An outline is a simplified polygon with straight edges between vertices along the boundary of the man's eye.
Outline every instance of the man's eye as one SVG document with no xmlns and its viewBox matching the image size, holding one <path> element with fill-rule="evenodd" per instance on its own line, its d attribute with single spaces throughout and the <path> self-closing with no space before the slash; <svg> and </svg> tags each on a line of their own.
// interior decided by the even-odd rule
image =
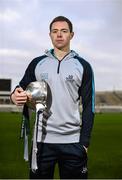
<svg viewBox="0 0 122 180">
<path fill-rule="evenodd" d="M 67 33 L 67 30 L 62 30 L 62 32 Z"/>
<path fill-rule="evenodd" d="M 52 33 L 57 33 L 57 31 L 55 30 L 53 30 Z"/>
</svg>

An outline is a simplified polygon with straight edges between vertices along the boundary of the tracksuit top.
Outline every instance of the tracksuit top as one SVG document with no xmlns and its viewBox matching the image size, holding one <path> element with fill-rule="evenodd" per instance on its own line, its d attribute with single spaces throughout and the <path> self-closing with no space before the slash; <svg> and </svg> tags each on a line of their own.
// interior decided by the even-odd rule
<svg viewBox="0 0 122 180">
<path fill-rule="evenodd" d="M 45 80 L 50 87 L 52 95 L 52 104 L 50 110 L 52 115 L 47 119 L 46 132 L 47 130 L 46 136 L 43 143 L 75 143 L 79 142 L 84 146 L 88 147 L 92 130 L 94 117 L 94 96 L 95 92 L 94 91 L 94 81 L 93 72 L 91 67 L 89 63 L 78 55 L 75 51 L 71 50 L 69 54 L 67 54 L 60 62 L 54 55 L 54 50 L 52 49 L 48 51 L 43 55 L 38 57 L 32 60 L 28 66 L 22 79 L 18 85 L 25 90 L 27 86 L 30 82 Z M 42 133 L 42 116 L 40 113 L 38 128 L 38 137 L 37 141 L 40 142 Z M 82 114 L 80 117 L 80 112 L 79 105 L 80 101 L 82 106 Z"/>
</svg>

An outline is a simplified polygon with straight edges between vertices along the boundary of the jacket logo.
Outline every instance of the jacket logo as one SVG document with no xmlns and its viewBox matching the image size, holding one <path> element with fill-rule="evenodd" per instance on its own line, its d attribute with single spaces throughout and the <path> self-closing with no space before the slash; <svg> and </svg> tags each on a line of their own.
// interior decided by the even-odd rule
<svg viewBox="0 0 122 180">
<path fill-rule="evenodd" d="M 46 80 L 48 79 L 48 73 L 42 73 L 40 74 L 41 78 L 41 79 Z"/>
<path fill-rule="evenodd" d="M 74 75 L 68 75 L 70 76 L 66 77 L 66 81 L 73 82 L 74 81 L 73 76 Z"/>
</svg>

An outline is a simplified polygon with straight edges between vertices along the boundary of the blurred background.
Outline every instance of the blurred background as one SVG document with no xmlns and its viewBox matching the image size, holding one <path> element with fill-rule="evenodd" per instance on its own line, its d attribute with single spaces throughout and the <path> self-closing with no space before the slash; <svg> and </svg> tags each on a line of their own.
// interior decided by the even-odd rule
<svg viewBox="0 0 122 180">
<path fill-rule="evenodd" d="M 95 78 L 96 100 L 95 111 L 96 109 L 95 129 L 93 135 L 93 144 L 89 153 L 94 156 L 94 152 L 97 148 L 98 158 L 93 164 L 94 159 L 91 158 L 90 165 L 91 171 L 90 178 L 122 178 L 121 168 L 122 166 L 122 160 L 120 160 L 122 155 L 122 145 L 118 139 L 121 135 L 122 127 L 121 119 L 122 121 L 122 0 L 44 0 L 0 0 L 0 129 L 0 133 L 5 139 L 0 139 L 1 146 L 0 159 L 0 178 L 27 178 L 27 168 L 21 169 L 22 167 L 26 166 L 20 157 L 23 150 L 16 136 L 19 136 L 18 130 L 21 117 L 20 116 L 22 109 L 11 104 L 9 96 L 11 92 L 20 81 L 28 65 L 32 59 L 43 54 L 47 49 L 51 49 L 52 45 L 49 36 L 49 25 L 53 18 L 60 15 L 66 16 L 73 22 L 75 36 L 71 42 L 71 49 L 75 50 L 82 57 L 88 61 L 92 66 Z M 5 149 L 8 150 L 8 144 L 14 147 L 15 140 L 17 142 L 15 150 L 11 149 L 11 155 L 4 155 Z M 100 173 L 96 174 L 95 175 L 94 168 L 103 169 Z M 116 148 L 111 154 L 114 155 L 109 157 L 109 153 L 113 148 L 118 147 L 118 143 L 120 151 Z M 12 152 L 16 153 L 16 157 L 12 156 Z M 18 155 L 18 148 L 22 149 Z M 104 145 L 108 149 L 103 150 Z M 8 175 L 5 167 L 8 167 Z M 115 142 L 110 140 L 115 138 Z M 106 144 L 103 143 L 106 138 Z M 15 162 L 21 162 L 17 165 Z M 102 161 L 104 158 L 105 162 Z M 15 166 L 16 168 L 16 174 L 15 171 Z"/>
</svg>

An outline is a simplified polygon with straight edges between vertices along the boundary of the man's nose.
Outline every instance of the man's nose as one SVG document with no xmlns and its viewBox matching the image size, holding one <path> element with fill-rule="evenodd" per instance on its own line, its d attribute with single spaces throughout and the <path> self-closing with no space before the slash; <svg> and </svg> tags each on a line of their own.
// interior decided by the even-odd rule
<svg viewBox="0 0 122 180">
<path fill-rule="evenodd" d="M 61 31 L 58 31 L 57 36 L 59 37 L 63 36 L 62 35 Z"/>
</svg>

